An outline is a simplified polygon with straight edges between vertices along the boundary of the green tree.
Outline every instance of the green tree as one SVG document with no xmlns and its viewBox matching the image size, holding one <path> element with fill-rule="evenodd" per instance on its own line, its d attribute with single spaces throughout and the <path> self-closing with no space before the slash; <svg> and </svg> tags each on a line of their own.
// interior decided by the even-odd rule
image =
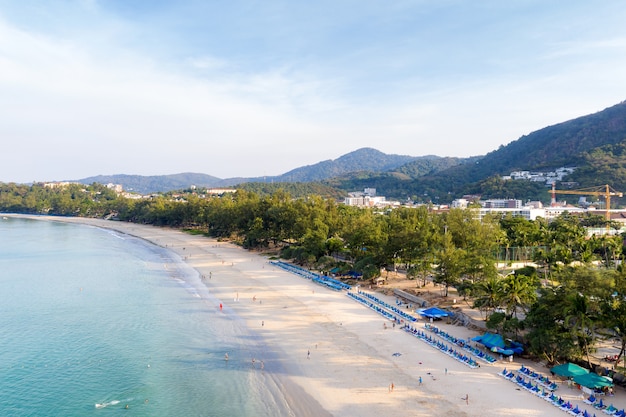
<svg viewBox="0 0 626 417">
<path fill-rule="evenodd" d="M 526 312 L 531 305 L 536 301 L 537 295 L 538 283 L 534 278 L 520 274 L 510 274 L 502 279 L 502 296 L 500 300 L 502 304 L 505 308 L 509 317 L 516 317 L 519 310 Z"/>
<path fill-rule="evenodd" d="M 616 363 L 619 363 L 621 358 L 623 358 L 626 351 L 626 275 L 624 269 L 620 268 L 618 273 L 615 274 L 615 281 L 614 292 L 603 299 L 602 306 L 602 321 L 605 327 L 613 332 L 616 337 L 620 339 L 620 349 Z"/>
<path fill-rule="evenodd" d="M 571 331 L 565 321 L 566 301 L 566 292 L 564 287 L 547 287 L 540 289 L 540 294 L 537 300 L 531 307 L 524 321 L 528 331 L 525 337 L 530 353 L 552 364 L 578 356 L 579 351 L 571 335 Z"/>
<path fill-rule="evenodd" d="M 444 288 L 444 296 L 448 297 L 449 287 L 458 285 L 464 272 L 468 268 L 465 264 L 466 258 L 466 251 L 455 246 L 452 240 L 451 234 L 443 234 L 441 249 L 437 252 L 436 259 L 436 266 L 434 278 L 434 283 L 443 284 Z"/>
<path fill-rule="evenodd" d="M 474 299 L 473 308 L 478 308 L 481 312 L 485 312 L 486 317 L 489 318 L 491 312 L 492 312 L 501 305 L 504 293 L 504 284 L 503 280 L 500 276 L 494 275 L 473 285 L 473 289 Z"/>
<path fill-rule="evenodd" d="M 579 293 L 573 293 L 568 296 L 565 312 L 566 312 L 565 323 L 570 329 L 573 339 L 578 346 L 582 353 L 586 358 L 588 366 L 591 369 L 591 364 L 590 353 L 595 340 L 595 323 L 597 319 L 597 312 L 591 300 L 586 295 Z"/>
</svg>

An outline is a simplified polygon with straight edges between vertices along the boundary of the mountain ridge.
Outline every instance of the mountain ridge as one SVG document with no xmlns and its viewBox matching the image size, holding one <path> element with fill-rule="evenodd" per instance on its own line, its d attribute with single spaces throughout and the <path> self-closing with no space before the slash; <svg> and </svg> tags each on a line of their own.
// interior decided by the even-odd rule
<svg viewBox="0 0 626 417">
<path fill-rule="evenodd" d="M 437 160 L 451 161 L 451 158 L 428 155 L 419 157 L 404 155 L 387 154 L 372 148 L 364 147 L 340 156 L 338 158 L 322 161 L 315 164 L 299 167 L 277 176 L 252 177 L 247 178 L 237 177 L 224 179 L 201 173 L 184 173 L 165 175 L 148 176 L 123 174 L 107 175 L 100 175 L 81 179 L 75 181 L 84 184 L 90 184 L 94 182 L 106 184 L 110 183 L 121 184 L 125 190 L 147 194 L 157 192 L 165 192 L 189 188 L 192 185 L 209 188 L 228 187 L 244 183 L 316 182 L 358 171 L 375 172 L 383 172 L 396 169 L 415 161 L 421 161 L 428 166 L 437 167 Z M 461 160 L 461 157 L 453 160 Z M 443 165 L 448 166 L 449 162 Z"/>
<path fill-rule="evenodd" d="M 405 198 L 436 202 L 457 197 L 467 193 L 494 195 L 510 198 L 530 198 L 525 194 L 532 188 L 533 198 L 543 192 L 536 186 L 524 186 L 519 182 L 504 182 L 501 177 L 517 170 L 549 170 L 563 166 L 579 166 L 570 179 L 585 186 L 594 185 L 601 178 L 605 181 L 613 180 L 616 189 L 626 189 L 626 100 L 601 111 L 569 120 L 540 129 L 523 136 L 484 155 L 465 158 L 440 157 L 431 155 L 418 157 L 405 155 L 386 154 L 372 148 L 361 148 L 336 158 L 296 168 L 278 176 L 222 179 L 205 174 L 189 173 L 155 176 L 110 175 L 85 178 L 77 182 L 89 184 L 93 182 L 122 184 L 125 189 L 145 193 L 170 191 L 188 188 L 192 185 L 209 188 L 233 186 L 244 183 L 318 182 L 346 191 L 369 187 L 376 188 L 386 195 L 395 198 Z M 594 173 L 603 173 L 599 177 Z"/>
</svg>

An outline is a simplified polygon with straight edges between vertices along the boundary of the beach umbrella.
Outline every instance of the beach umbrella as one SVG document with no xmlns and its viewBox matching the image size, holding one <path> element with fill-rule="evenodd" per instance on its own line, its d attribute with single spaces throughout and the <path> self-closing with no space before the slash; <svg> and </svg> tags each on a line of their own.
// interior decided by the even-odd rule
<svg viewBox="0 0 626 417">
<path fill-rule="evenodd" d="M 567 363 L 565 364 L 561 364 L 550 369 L 553 374 L 565 377 L 575 377 L 573 376 L 588 374 L 590 371 L 577 365 L 572 363 Z"/>
<path fill-rule="evenodd" d="M 612 387 L 613 383 L 608 379 L 602 376 L 598 375 L 594 373 L 586 373 L 588 374 L 575 375 L 573 379 L 577 384 L 593 389 L 597 388 Z"/>
<path fill-rule="evenodd" d="M 480 336 L 475 337 L 471 339 L 482 344 L 489 349 L 493 349 L 495 347 L 497 352 L 497 348 L 501 349 L 505 348 L 505 343 L 501 335 L 487 332 Z"/>
<path fill-rule="evenodd" d="M 446 311 L 436 307 L 432 307 L 427 309 L 418 310 L 418 314 L 419 314 L 425 317 L 432 318 L 437 318 L 448 317 L 450 314 Z"/>
</svg>

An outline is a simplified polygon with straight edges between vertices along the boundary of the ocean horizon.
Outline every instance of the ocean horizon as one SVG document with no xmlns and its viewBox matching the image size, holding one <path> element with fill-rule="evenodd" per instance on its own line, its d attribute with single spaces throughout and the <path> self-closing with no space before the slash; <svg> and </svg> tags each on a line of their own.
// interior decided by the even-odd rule
<svg viewBox="0 0 626 417">
<path fill-rule="evenodd" d="M 0 283 L 4 300 L 0 309 L 0 374 L 0 415 L 21 416 L 97 416 L 131 412 L 133 416 L 263 416 L 288 415 L 279 389 L 265 373 L 255 372 L 248 359 L 249 353 L 260 342 L 238 318 L 218 314 L 219 301 L 213 298 L 197 273 L 171 251 L 119 232 L 89 226 L 9 217 L 0 221 Z M 223 360 L 228 351 L 229 361 Z"/>
</svg>

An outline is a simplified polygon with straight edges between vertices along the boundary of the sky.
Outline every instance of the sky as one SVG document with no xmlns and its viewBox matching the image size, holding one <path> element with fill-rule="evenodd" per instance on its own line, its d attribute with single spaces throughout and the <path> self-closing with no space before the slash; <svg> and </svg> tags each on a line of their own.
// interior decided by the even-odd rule
<svg viewBox="0 0 626 417">
<path fill-rule="evenodd" d="M 430 155 L 463 157 L 483 155 L 544 127 L 602 110 L 626 99 L 626 4 L 622 1 L 546 0 L 357 0 L 278 1 L 270 0 L 19 0 L 0 0 L 0 182 L 58 181 L 113 174 L 162 175 L 194 171 L 222 178 L 279 175 L 297 167 L 332 159 L 366 146 L 385 153 L 416 156 Z"/>
</svg>

